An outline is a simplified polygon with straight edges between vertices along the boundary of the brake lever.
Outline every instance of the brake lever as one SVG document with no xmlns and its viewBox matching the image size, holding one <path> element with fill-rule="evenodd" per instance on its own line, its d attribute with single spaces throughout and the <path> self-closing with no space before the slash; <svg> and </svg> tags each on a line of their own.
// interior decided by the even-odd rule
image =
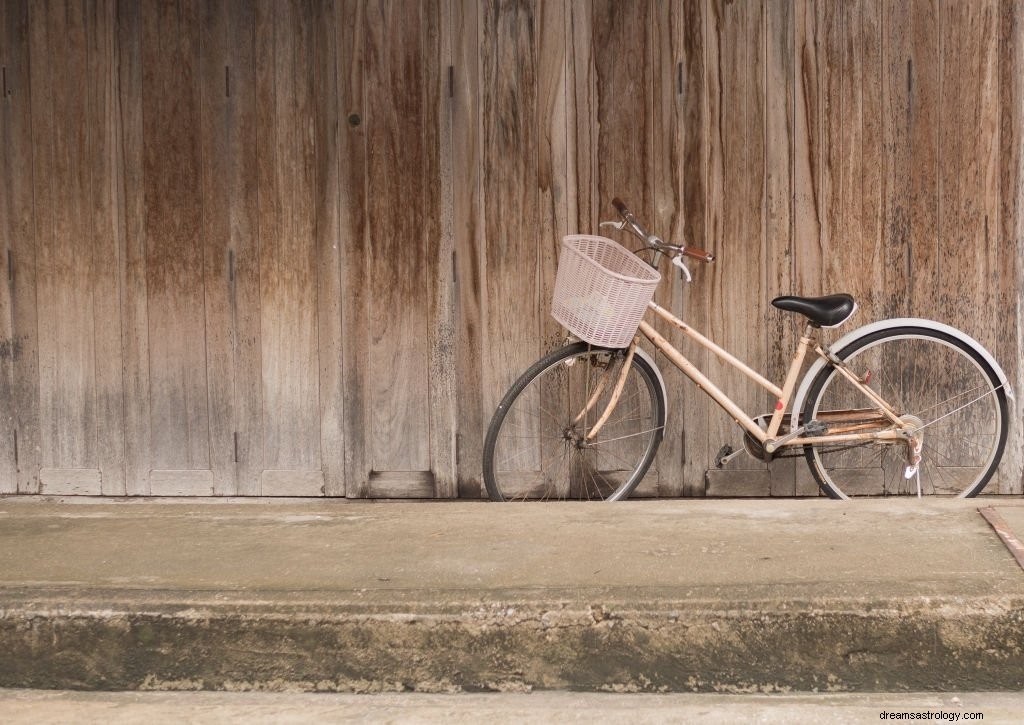
<svg viewBox="0 0 1024 725">
<path fill-rule="evenodd" d="M 680 268 L 681 272 L 681 278 L 685 278 L 688 283 L 692 281 L 692 276 L 688 268 L 680 256 L 672 257 L 672 264 Z"/>
<path fill-rule="evenodd" d="M 620 231 L 626 226 L 626 221 L 620 221 L 616 222 L 614 221 L 599 222 L 599 228 L 608 226 Z"/>
</svg>

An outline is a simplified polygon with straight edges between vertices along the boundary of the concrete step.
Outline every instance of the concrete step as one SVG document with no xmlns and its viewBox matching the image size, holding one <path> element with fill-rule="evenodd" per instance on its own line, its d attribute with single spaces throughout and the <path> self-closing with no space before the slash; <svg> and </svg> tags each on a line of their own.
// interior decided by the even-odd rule
<svg viewBox="0 0 1024 725">
<path fill-rule="evenodd" d="M 1024 573 L 971 501 L 683 501 L 526 505 L 450 502 L 406 504 L 315 502 L 72 503 L 9 497 L 0 506 L 0 688 L 280 690 L 367 692 L 409 690 L 435 692 L 548 689 L 669 692 L 1020 690 L 1024 684 Z M 1016 500 L 988 499 L 1015 531 L 1024 531 L 1024 508 Z"/>
</svg>

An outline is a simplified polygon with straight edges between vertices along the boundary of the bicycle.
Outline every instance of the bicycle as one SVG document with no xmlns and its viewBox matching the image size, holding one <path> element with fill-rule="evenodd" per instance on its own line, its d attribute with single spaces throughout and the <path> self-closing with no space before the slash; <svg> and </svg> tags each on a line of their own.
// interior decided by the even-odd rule
<svg viewBox="0 0 1024 725">
<path fill-rule="evenodd" d="M 840 500 L 862 493 L 976 496 L 998 468 L 1009 429 L 1008 401 L 1014 397 L 1004 372 L 989 352 L 967 334 L 942 323 L 916 318 L 885 319 L 857 329 L 827 347 L 819 341 L 822 328 L 838 328 L 854 314 L 858 305 L 848 293 L 818 297 L 782 296 L 771 301 L 774 308 L 806 317 L 804 330 L 782 385 L 775 384 L 653 301 L 661 256 L 666 256 L 688 282 L 693 278 L 683 258 L 711 264 L 716 259 L 708 251 L 668 243 L 648 232 L 618 197 L 612 201 L 622 220 L 600 223 L 640 238 L 647 261 L 605 236 L 570 235 L 563 240 L 551 314 L 569 331 L 565 343 L 530 366 L 504 395 L 489 425 L 482 454 L 486 489 L 492 500 L 548 499 L 621 500 L 629 497 L 653 462 L 666 425 L 667 398 L 664 380 L 652 356 L 637 344 L 645 338 L 733 418 L 743 431 L 743 448 L 724 457 L 720 465 L 743 452 L 763 461 L 803 455 L 823 494 Z M 650 311 L 770 393 L 776 401 L 772 411 L 752 417 L 738 406 L 643 317 Z M 809 354 L 813 359 L 805 374 L 799 375 Z"/>
</svg>

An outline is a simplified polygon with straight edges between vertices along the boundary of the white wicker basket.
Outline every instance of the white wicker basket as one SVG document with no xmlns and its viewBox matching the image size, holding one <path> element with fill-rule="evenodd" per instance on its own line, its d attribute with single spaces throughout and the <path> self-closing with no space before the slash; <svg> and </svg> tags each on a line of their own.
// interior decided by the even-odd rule
<svg viewBox="0 0 1024 725">
<path fill-rule="evenodd" d="M 659 272 L 621 245 L 610 239 L 598 236 L 570 235 L 563 239 L 552 304 L 552 316 L 578 338 L 597 346 L 620 348 L 629 345 L 661 278 Z"/>
</svg>

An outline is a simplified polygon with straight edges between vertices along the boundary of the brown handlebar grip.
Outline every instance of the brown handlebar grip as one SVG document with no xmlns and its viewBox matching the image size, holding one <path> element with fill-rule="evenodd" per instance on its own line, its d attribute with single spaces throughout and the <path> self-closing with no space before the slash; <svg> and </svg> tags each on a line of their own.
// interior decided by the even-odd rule
<svg viewBox="0 0 1024 725">
<path fill-rule="evenodd" d="M 631 214 L 629 210 L 621 199 L 617 197 L 612 199 L 612 204 L 615 208 L 621 215 L 625 217 Z"/>
<path fill-rule="evenodd" d="M 681 254 L 706 263 L 710 263 L 715 261 L 715 256 L 712 254 L 704 250 L 696 248 L 685 248 Z"/>
</svg>

